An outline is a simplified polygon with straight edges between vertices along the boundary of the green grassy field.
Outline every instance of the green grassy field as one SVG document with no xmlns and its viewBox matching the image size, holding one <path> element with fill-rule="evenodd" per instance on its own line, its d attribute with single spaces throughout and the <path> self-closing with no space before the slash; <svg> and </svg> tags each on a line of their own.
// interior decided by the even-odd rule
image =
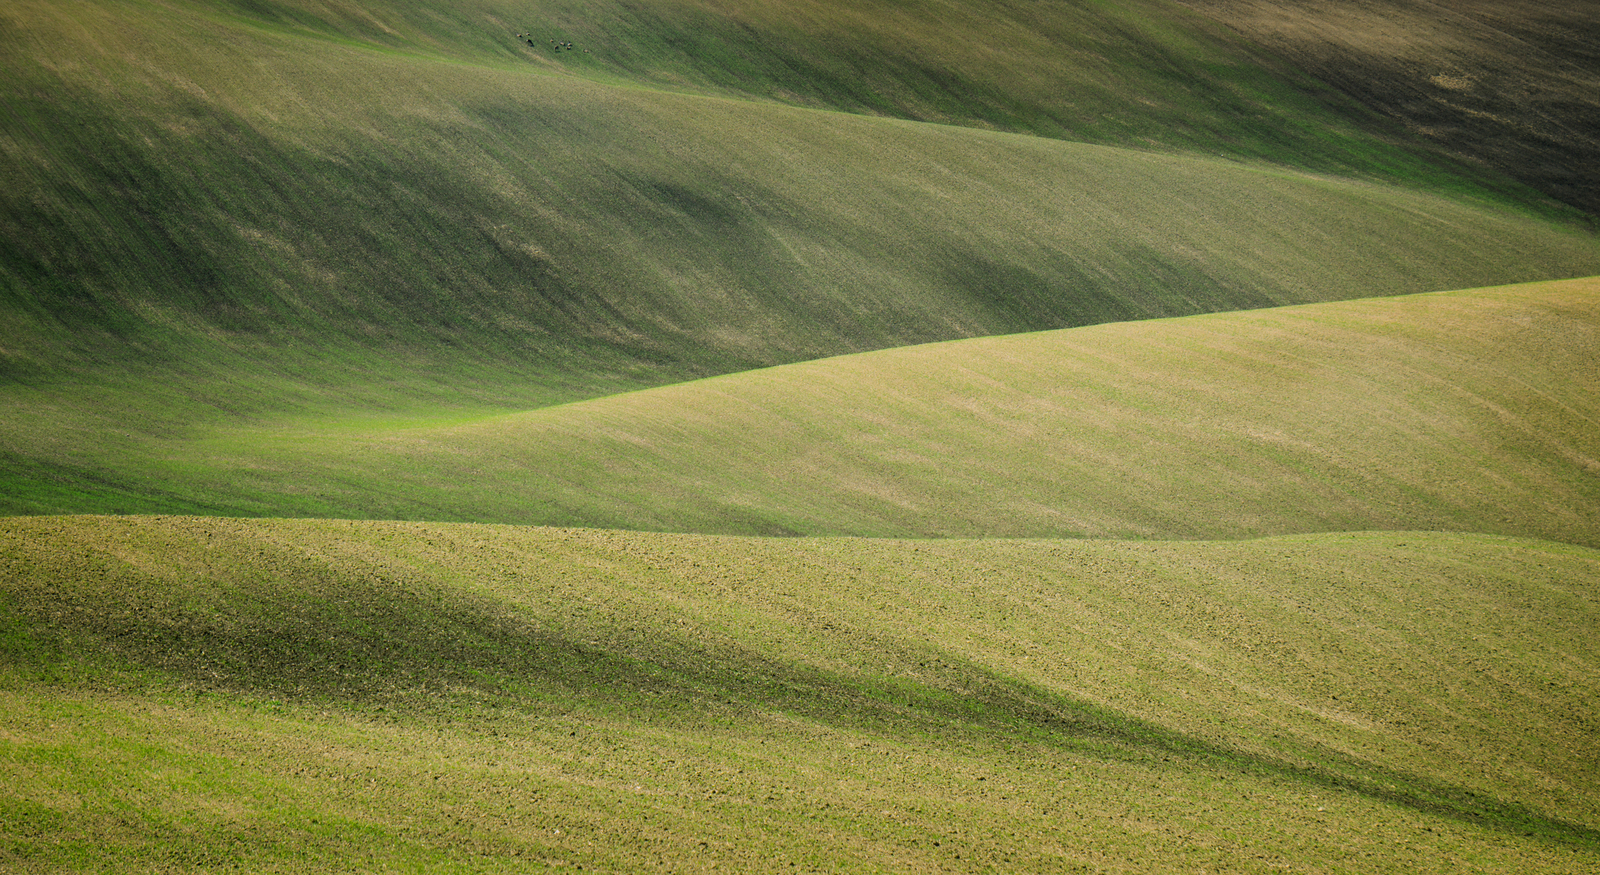
<svg viewBox="0 0 1600 875">
<path fill-rule="evenodd" d="M 104 510 L 462 520 L 720 533 L 897 536 L 1234 538 L 1324 531 L 1418 529 L 1498 533 L 1600 546 L 1596 468 L 1600 455 L 1600 386 L 1592 361 L 1600 342 L 1600 284 L 1588 279 L 1115 324 L 900 348 L 742 373 L 546 408 L 439 423 L 417 418 L 283 417 L 204 426 L 92 446 L 63 435 L 51 452 L 63 459 L 95 458 L 115 479 L 94 498 Z M 82 499 L 95 484 L 62 476 L 59 469 L 41 469 L 12 492 L 13 511 L 49 511 Z M 18 440 L 48 428 L 41 417 L 14 420 Z"/>
<path fill-rule="evenodd" d="M 402 16 L 379 27 L 341 5 L 271 23 L 201 4 L 168 6 L 154 19 L 138 4 L 28 3 L 9 12 L 5 183 L 1 188 L 0 313 L 0 507 L 11 512 L 233 512 L 572 522 L 593 517 L 446 505 L 423 514 L 382 496 L 296 500 L 242 492 L 248 476 L 195 490 L 132 476 L 152 445 L 238 426 L 320 418 L 337 430 L 375 420 L 453 422 L 788 362 L 934 341 L 1150 318 L 1600 273 L 1596 238 L 1532 201 L 1508 202 L 1468 175 L 1430 187 L 1427 174 L 1387 176 L 1351 157 L 1310 162 L 1348 175 L 1315 174 L 1178 141 L 1133 150 L 966 126 L 799 106 L 733 98 L 710 75 L 681 72 L 677 93 L 642 87 L 659 79 L 648 65 L 563 71 L 505 44 L 501 12 L 430 33 Z M 1147 93 L 1138 55 L 1103 49 L 1097 64 L 1136 71 L 1128 92 Z M 708 30 L 672 19 L 649 24 L 732 40 L 745 26 Z M 1033 39 L 1085 39 L 1082 21 L 1040 29 Z M 710 63 L 704 52 L 657 47 L 649 58 Z M 1184 111 L 1208 119 L 1221 112 L 1214 100 L 1191 97 Z M 937 41 L 927 22 L 905 33 L 919 46 Z M 1096 25 L 1127 36 L 1121 12 Z M 1361 148 L 1402 154 L 1371 136 Z"/>
<path fill-rule="evenodd" d="M 82 517 L 7 520 L 0 537 L 5 588 L 7 835 L 0 862 L 26 870 L 381 868 L 434 871 L 787 869 L 936 871 L 1055 870 L 1582 871 L 1600 862 L 1600 787 L 1593 774 L 1598 552 L 1546 542 L 1439 533 L 1371 533 L 1233 542 L 761 539 L 465 525 Z"/>
<path fill-rule="evenodd" d="M 430 376 L 471 384 L 503 406 L 525 407 L 751 367 L 928 341 L 1130 319 L 1593 274 L 1600 270 L 1596 241 L 1535 201 L 1491 194 L 1493 179 L 1427 169 L 1381 171 L 1406 153 L 1371 135 L 1308 165 L 1288 158 L 1322 154 L 1320 134 L 1271 156 L 1200 142 L 1145 143 L 1131 134 L 1069 141 L 738 99 L 687 71 L 676 94 L 650 88 L 656 67 L 563 71 L 521 56 L 511 19 L 564 20 L 542 6 L 452 12 L 465 20 L 435 22 L 431 6 L 374 6 L 369 25 L 354 6 L 316 4 L 322 25 L 227 14 L 215 4 L 142 4 L 27 2 L 8 11 L 3 227 L 5 368 L 15 379 L 75 383 L 135 373 L 136 383 L 171 381 L 262 385 L 253 370 L 321 386 L 424 382 Z M 1156 45 L 1188 69 L 1243 70 L 1243 59 L 1211 58 L 1158 20 L 1147 35 L 1111 13 L 1097 28 Z M 617 22 L 618 33 L 689 30 L 709 41 L 747 32 L 736 17 L 717 29 L 673 5 L 674 13 Z M 1154 74 L 1108 36 L 1092 67 L 1137 71 L 1119 94 L 1159 95 Z M 1170 98 L 1171 111 L 1245 130 L 1219 103 L 1236 87 Z M 1045 42 L 1007 62 L 1035 70 L 1034 54 L 1067 50 L 1058 31 L 1093 34 L 1081 20 L 1037 31 Z M 1265 118 L 1262 129 L 1295 131 L 1338 120 L 1304 105 L 1292 119 Z M 959 19 L 908 31 L 907 53 L 959 33 Z M 866 56 L 864 86 L 877 94 L 904 71 Z M 1152 129 L 1185 129 L 1142 102 L 1115 97 Z M 1053 94 L 1085 92 L 1060 74 L 1038 87 Z M 412 405 L 446 403 L 447 391 L 416 389 Z M 1272 91 L 1256 103 L 1295 108 L 1291 93 Z M 997 79 L 995 93 L 1014 94 L 1022 85 Z M 637 49 L 663 66 L 674 53 Z M 714 54 L 673 49 L 709 65 Z"/>
<path fill-rule="evenodd" d="M 1023 4 L 985 0 L 462 0 L 13 0 L 0 9 L 0 871 L 1579 872 L 1600 869 L 1600 652 L 1592 635 L 1600 616 L 1600 275 L 1583 107 L 1592 105 L 1579 11 L 1474 4 L 1446 20 L 1401 0 L 1288 8 L 1219 0 Z M 1537 35 L 1541 51 L 1507 54 L 1503 38 Z"/>
</svg>

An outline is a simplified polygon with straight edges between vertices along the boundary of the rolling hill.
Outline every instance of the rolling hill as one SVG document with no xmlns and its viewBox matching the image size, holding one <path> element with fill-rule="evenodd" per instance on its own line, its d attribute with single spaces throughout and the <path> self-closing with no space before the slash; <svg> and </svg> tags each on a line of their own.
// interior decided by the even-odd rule
<svg viewBox="0 0 1600 875">
<path fill-rule="evenodd" d="M 197 507 L 228 514 L 465 520 L 724 533 L 893 536 L 1231 538 L 1346 530 L 1421 529 L 1497 533 L 1599 546 L 1600 387 L 1593 361 L 1600 344 L 1600 282 L 1586 279 L 1122 323 L 907 347 L 764 369 L 534 410 L 439 423 L 413 418 L 259 418 L 93 447 L 58 438 L 58 463 L 12 493 L 20 509 L 36 511 L 84 500 L 58 472 L 88 455 L 115 478 L 97 499 L 107 506 L 171 512 Z"/>
<path fill-rule="evenodd" d="M 1600 248 L 1592 234 L 1485 177 L 1449 173 L 1292 95 L 1295 80 L 1274 76 L 1242 120 L 1224 105 L 1254 74 L 1243 49 L 1179 12 L 1057 10 L 1047 22 L 977 4 L 966 18 L 920 14 L 919 23 L 848 31 L 864 89 L 890 95 L 906 73 L 886 52 L 929 52 L 991 91 L 1044 108 L 1049 96 L 1106 90 L 1116 69 L 1130 77 L 1112 97 L 1153 130 L 1187 130 L 1173 113 L 1237 131 L 1301 131 L 1296 170 L 1256 149 L 1118 134 L 1138 150 L 1005 130 L 955 85 L 874 109 L 841 92 L 821 102 L 829 77 L 793 59 L 761 76 L 727 64 L 795 27 L 840 28 L 834 17 L 763 4 L 714 13 L 695 4 L 587 9 L 590 31 L 578 32 L 577 10 L 393 4 L 166 5 L 158 18 L 118 3 L 15 5 L 7 15 L 6 185 L 0 187 L 0 327 L 0 483 L 10 512 L 171 511 L 369 515 L 346 501 L 290 506 L 265 498 L 211 498 L 129 481 L 120 464 L 155 442 L 239 424 L 321 417 L 459 421 L 765 366 L 911 344 L 1129 320 L 1597 274 Z M 515 39 L 530 17 L 595 51 L 548 52 Z M 1002 34 L 1032 33 L 1012 54 L 973 53 L 973 39 L 998 47 Z M 941 124 L 920 120 L 940 101 L 971 107 Z M 1154 100 L 1174 74 L 1154 57 L 1179 65 L 1188 91 Z M 1094 63 L 1045 63 L 1051 48 Z M 793 38 L 785 51 L 819 51 L 817 40 Z M 452 509 L 447 518 L 521 518 Z"/>
<path fill-rule="evenodd" d="M 1234 871 L 1568 873 L 1600 868 L 1600 746 L 1591 707 L 1600 673 L 1600 290 L 1586 9 L 1513 4 L 1166 2 L 1013 3 L 1006 0 L 11 0 L 0 12 L 0 786 L 0 871 Z"/>
<path fill-rule="evenodd" d="M 0 865 L 23 871 L 169 869 L 480 871 L 782 869 L 889 871 L 1182 871 L 1226 867 L 1244 871 L 1579 872 L 1600 862 L 1600 786 L 1594 771 L 1600 552 L 1546 542 L 1446 533 L 1372 533 L 1227 542 L 777 539 L 412 523 L 57 516 L 0 524 L 4 726 L 0 754 L 9 782 Z"/>
<path fill-rule="evenodd" d="M 158 17 L 121 3 L 25 3 L 8 8 L 5 140 L 3 366 L 13 380 L 79 383 L 108 375 L 234 384 L 237 371 L 264 370 L 287 385 L 358 386 L 419 374 L 446 377 L 505 407 L 526 407 L 715 373 L 919 342 L 1162 316 L 1600 273 L 1595 239 L 1528 199 L 1507 201 L 1486 181 L 1417 163 L 1404 150 L 1353 130 L 1324 135 L 1343 122 L 1276 84 L 1239 112 L 1226 108 L 1246 59 L 1145 12 L 1017 23 L 975 4 L 994 28 L 1038 34 L 1005 63 L 1044 76 L 1039 94 L 1094 93 L 1068 75 L 1135 76 L 1109 95 L 1144 128 L 1179 132 L 1198 123 L 1308 134 L 1274 154 L 1202 140 L 1144 141 L 1128 132 L 1072 141 L 998 133 L 956 85 L 925 98 L 974 106 L 966 128 L 917 122 L 916 99 L 887 119 L 846 98 L 803 110 L 730 93 L 706 67 L 712 57 L 760 55 L 748 44 L 696 49 L 672 34 L 695 32 L 703 42 L 782 28 L 744 20 L 788 7 L 757 3 L 713 29 L 691 3 L 606 17 L 604 5 L 583 8 L 639 55 L 567 71 L 572 53 L 528 59 L 517 17 L 560 23 L 575 14 L 537 5 L 436 10 L 431 4 L 254 4 L 248 14 L 217 3 L 170 3 Z M 962 40 L 961 17 L 905 30 L 904 54 Z M 860 52 L 862 89 L 887 94 L 904 73 L 878 50 Z M 761 94 L 826 90 L 827 76 L 806 83 L 728 72 Z M 1002 95 L 1026 92 L 1015 71 L 983 87 Z M 1163 95 L 1161 81 L 1210 83 L 1198 94 Z M 1067 66 L 1037 61 L 1052 50 L 1096 60 Z M 674 93 L 642 87 L 663 78 L 684 80 Z"/>
</svg>

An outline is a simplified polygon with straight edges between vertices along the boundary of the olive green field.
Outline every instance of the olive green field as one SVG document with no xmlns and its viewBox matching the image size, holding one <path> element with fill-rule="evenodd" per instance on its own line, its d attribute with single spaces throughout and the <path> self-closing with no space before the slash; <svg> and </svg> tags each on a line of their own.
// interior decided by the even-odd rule
<svg viewBox="0 0 1600 875">
<path fill-rule="evenodd" d="M 0 872 L 660 872 L 1573 873 L 1600 868 L 1600 160 L 1594 12 L 1583 4 L 1374 2 L 881 0 L 13 0 L 0 9 Z"/>
</svg>

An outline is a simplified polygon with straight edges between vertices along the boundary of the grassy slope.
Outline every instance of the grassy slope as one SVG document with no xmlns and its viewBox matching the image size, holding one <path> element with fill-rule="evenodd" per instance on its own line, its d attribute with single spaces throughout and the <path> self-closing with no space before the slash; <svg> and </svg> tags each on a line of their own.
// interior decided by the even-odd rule
<svg viewBox="0 0 1600 875">
<path fill-rule="evenodd" d="M 7 9 L 4 234 L 4 368 L 15 380 L 86 379 L 108 374 L 244 385 L 232 403 L 266 403 L 300 384 L 368 386 L 402 382 L 395 404 L 447 403 L 448 392 L 418 384 L 443 375 L 496 403 L 522 407 L 698 375 L 905 343 L 1161 315 L 1594 273 L 1600 259 L 1592 238 L 1496 205 L 1254 170 L 1219 160 L 1191 161 L 623 86 L 678 57 L 662 47 L 586 78 L 550 73 L 551 58 L 527 58 L 497 22 L 537 7 L 497 8 L 436 22 L 427 7 L 375 7 L 382 28 L 333 3 L 310 25 L 223 14 L 206 4 L 28 3 Z M 729 39 L 751 31 L 682 14 L 616 24 L 631 39 L 661 28 Z M 1152 21 L 1140 44 L 1169 50 L 1191 67 L 1236 69 Z M 1222 98 L 1190 95 L 1140 123 L 1176 130 L 1170 111 L 1211 120 Z M 1142 54 L 1109 46 L 1093 57 L 1095 69 L 1136 69 Z M 870 83 L 900 76 L 882 50 L 864 57 Z M 1159 93 L 1140 73 L 1111 98 Z M 1298 129 L 1319 119 L 1307 110 L 1261 127 Z M 1098 32 L 1123 34 L 1133 25 L 1109 12 Z M 1047 41 L 1020 55 L 1022 66 L 1063 46 Z M 940 35 L 928 22 L 910 32 L 920 48 Z M 1063 40 L 1092 22 L 1041 31 Z M 1329 161 L 1331 169 L 1358 174 L 1360 161 Z"/>
<path fill-rule="evenodd" d="M 1592 356 L 1600 340 L 1600 281 L 1588 279 L 1129 323 L 919 346 L 779 367 L 526 412 L 439 425 L 416 421 L 282 419 L 100 449 L 106 464 L 135 495 L 110 501 L 183 509 L 183 499 L 235 512 L 385 518 L 456 519 L 706 532 L 888 535 L 1212 538 L 1363 529 L 1435 529 L 1494 532 L 1600 545 L 1595 517 L 1600 412 Z M 41 490 L 38 505 L 71 502 Z"/>
<path fill-rule="evenodd" d="M 1115 4 L 1020 4 L 980 0 L 787 0 L 661 0 L 648 5 L 614 0 L 473 0 L 444 7 L 410 0 L 258 0 L 250 3 L 170 2 L 165 7 L 278 32 L 451 57 L 476 64 L 514 65 L 593 78 L 921 120 L 1003 129 L 1081 141 L 1263 159 L 1294 166 L 1454 187 L 1493 184 L 1495 177 L 1458 166 L 1436 166 L 1401 147 L 1372 113 L 1291 66 L 1280 66 L 1227 28 L 1162 0 L 1132 0 Z M 557 41 L 573 42 L 574 50 L 560 51 Z"/>
<path fill-rule="evenodd" d="M 0 750 L 9 785 L 0 865 L 87 870 L 242 864 L 250 868 L 384 866 L 492 871 L 540 861 L 610 871 L 787 865 L 928 871 L 1094 867 L 1177 872 L 1225 864 L 1248 871 L 1579 871 L 1600 862 L 1600 787 L 1593 774 L 1600 555 L 1589 549 L 1483 536 L 1415 533 L 1323 536 L 1226 543 L 762 539 L 427 524 L 148 518 L 27 518 L 0 524 L 6 726 Z"/>
<path fill-rule="evenodd" d="M 120 462 L 155 439 L 245 417 L 378 415 L 451 419 L 531 407 L 754 366 L 954 337 L 1594 272 L 1600 264 L 1594 238 L 1529 216 L 1421 193 L 1205 159 L 1123 151 L 1030 137 L 602 85 L 572 78 L 439 61 L 188 18 L 163 19 L 167 40 L 147 39 L 116 6 L 66 6 L 80 17 L 38 15 L 12 42 L 86 59 L 18 68 L 5 191 L 4 415 L 0 417 L 0 461 L 11 511 L 217 509 L 209 493 L 178 497 L 129 479 Z M 290 511 L 284 506 L 228 499 L 229 511 Z M 311 502 L 293 512 L 337 513 L 342 505 Z"/>
<path fill-rule="evenodd" d="M 825 74 L 818 52 L 853 13 L 838 5 L 730 5 L 715 18 L 695 4 L 559 10 L 545 7 L 281 4 L 22 2 L 3 11 L 6 104 L 0 150 L 0 483 L 8 511 L 355 512 L 345 500 L 286 506 L 268 497 L 183 495 L 132 476 L 122 463 L 157 441 L 206 435 L 219 424 L 316 416 L 454 421 L 772 364 L 913 343 L 1101 322 L 1595 273 L 1600 255 L 1592 236 L 1479 196 L 1461 199 L 1208 157 L 1132 152 L 1027 136 L 753 102 L 752 96 L 983 126 L 1004 122 L 974 92 L 1029 102 L 1028 118 L 1044 118 L 1049 94 L 1098 94 L 1150 130 L 1179 131 L 1222 117 L 1233 131 L 1297 130 L 1310 139 L 1286 150 L 1343 173 L 1437 183 L 1389 166 L 1392 149 L 1252 78 L 1244 58 L 1214 33 L 1178 31 L 1148 10 L 1058 10 L 1047 20 L 906 11 L 899 44 L 883 27 L 850 29 L 853 77 Z M 892 94 L 907 54 L 933 59 L 977 84 L 923 81 L 897 105 L 871 108 L 827 85 L 846 79 Z M 506 39 L 518 18 L 560 24 L 608 51 L 554 55 Z M 1213 143 L 1078 133 L 1173 150 L 1284 158 Z M 734 59 L 777 58 L 806 55 L 748 71 Z M 1254 81 L 1248 110 L 1226 107 Z M 673 82 L 682 94 L 636 87 Z"/>
<path fill-rule="evenodd" d="M 1301 3 L 1286 15 L 1282 4 L 1257 0 L 1180 0 L 1251 38 L 1279 50 L 1292 66 L 1312 73 L 1373 110 L 1405 125 L 1412 141 L 1506 174 L 1595 216 L 1600 214 L 1600 175 L 1594 159 L 1600 138 L 1592 120 L 1600 113 L 1600 51 L 1592 35 L 1600 28 L 1600 9 L 1591 3 L 1547 3 L 1530 0 L 1464 0 L 1446 5 L 1420 0 L 1386 0 L 1370 3 Z"/>
<path fill-rule="evenodd" d="M 1486 188 L 1517 199 L 1539 199 L 1484 168 L 1426 157 L 1416 132 L 1372 112 L 1363 93 L 1349 97 L 1234 33 L 1248 16 L 1205 8 L 1201 17 L 1163 0 L 1126 0 L 1120 3 L 1024 4 L 976 0 L 785 0 L 663 0 L 648 5 L 607 0 L 477 0 L 445 9 L 398 0 L 354 4 L 335 0 L 276 0 L 243 8 L 257 23 L 301 28 L 380 44 L 421 46 L 475 62 L 511 61 L 553 71 L 890 116 L 1016 131 L 1087 142 L 1268 160 L 1279 164 L 1454 189 Z M 1570 75 L 1572 62 L 1586 60 L 1584 44 L 1570 41 L 1519 62 L 1523 70 Z M 1501 17 L 1536 26 L 1565 14 L 1580 32 L 1583 11 L 1534 14 L 1522 8 Z M 1441 24 L 1416 15 L 1403 24 L 1415 34 L 1430 36 Z M 1305 20 L 1315 22 L 1323 10 L 1306 10 Z M 536 44 L 509 38 L 513 28 Z M 554 48 L 563 39 L 575 45 L 570 52 Z"/>
<path fill-rule="evenodd" d="M 93 509 L 537 519 L 754 531 L 1015 532 L 1224 535 L 1365 525 L 1465 527 L 1593 544 L 1592 283 L 1036 335 L 848 358 L 487 419 L 487 415 L 759 365 L 951 337 L 1595 272 L 1596 245 L 1526 191 L 1395 149 L 1372 118 L 1160 4 L 720 3 L 22 2 L 0 11 L 5 116 L 0 121 L 0 490 L 11 512 Z M 1600 790 L 1593 780 L 1597 556 L 1588 548 L 1465 534 L 1347 535 L 1232 543 L 784 540 L 389 523 L 37 517 L 0 522 L 0 868 L 94 871 L 218 868 L 470 870 L 813 867 L 942 871 L 1069 868 L 1568 872 L 1600 864 Z M 506 38 L 534 24 L 601 51 L 557 55 Z M 1119 497 L 1155 469 L 1198 490 Z M 976 129 L 1140 145 L 1136 153 Z M 1296 175 L 1213 153 L 1365 178 Z"/>
</svg>

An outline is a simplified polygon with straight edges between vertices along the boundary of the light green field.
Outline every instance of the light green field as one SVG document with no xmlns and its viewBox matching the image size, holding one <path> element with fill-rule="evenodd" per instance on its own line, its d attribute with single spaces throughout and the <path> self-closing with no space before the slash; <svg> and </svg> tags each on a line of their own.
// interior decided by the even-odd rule
<svg viewBox="0 0 1600 875">
<path fill-rule="evenodd" d="M 1594 772 L 1600 552 L 1545 542 L 1440 533 L 1351 534 L 1236 542 L 917 541 L 737 538 L 465 525 L 81 517 L 6 520 L 0 534 L 4 586 L 6 833 L 0 865 L 25 870 L 372 868 L 411 871 L 806 869 L 873 871 L 1137 871 L 1576 872 L 1600 865 L 1600 787 Z"/>
<path fill-rule="evenodd" d="M 761 370 L 530 411 L 443 424 L 403 420 L 285 419 L 186 432 L 100 451 L 137 496 L 110 501 L 201 503 L 236 513 L 489 521 L 723 533 L 898 536 L 1235 538 L 1325 531 L 1419 529 L 1509 534 L 1599 546 L 1600 376 L 1592 364 L 1600 341 L 1600 281 L 1588 279 L 1118 324 L 902 348 Z"/>
</svg>

